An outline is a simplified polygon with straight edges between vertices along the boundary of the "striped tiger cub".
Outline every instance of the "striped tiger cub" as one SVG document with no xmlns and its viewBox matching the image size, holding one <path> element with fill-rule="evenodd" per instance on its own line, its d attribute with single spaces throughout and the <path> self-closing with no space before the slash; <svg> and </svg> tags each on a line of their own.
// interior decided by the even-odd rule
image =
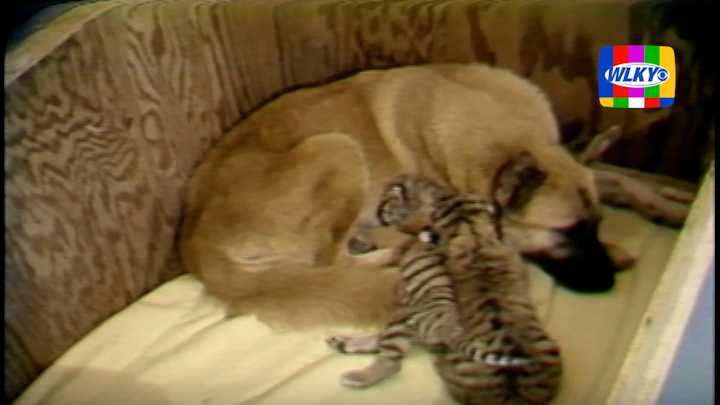
<svg viewBox="0 0 720 405">
<path fill-rule="evenodd" d="M 359 387 L 372 385 L 399 371 L 401 361 L 412 340 L 435 349 L 446 349 L 438 356 L 436 367 L 450 394 L 458 401 L 470 404 L 543 404 L 551 400 L 558 390 L 561 373 L 559 346 L 543 331 L 530 300 L 525 265 L 520 256 L 502 243 L 498 207 L 476 198 L 459 195 L 425 178 L 417 176 L 401 176 L 388 184 L 378 207 L 378 219 L 381 224 L 418 237 L 403 254 L 401 270 L 403 274 L 402 301 L 396 317 L 380 335 L 365 337 L 333 337 L 327 342 L 336 350 L 347 353 L 380 353 L 369 367 L 344 374 L 341 381 L 345 385 Z"/>
<path fill-rule="evenodd" d="M 413 236 L 410 240 L 401 247 L 400 269 L 402 277 L 398 297 L 399 305 L 387 327 L 378 335 L 363 337 L 331 337 L 328 342 L 332 348 L 344 353 L 379 353 L 373 363 L 366 368 L 345 373 L 340 380 L 343 385 L 355 387 L 366 387 L 377 383 L 398 372 L 401 367 L 401 362 L 412 341 L 419 343 L 435 351 L 449 349 L 463 334 L 459 321 L 455 293 L 446 263 L 448 259 L 447 244 L 439 243 L 438 234 L 431 229 L 430 219 L 435 201 L 443 201 L 452 196 L 444 189 L 421 177 L 403 176 L 387 185 L 382 195 L 382 201 L 377 212 L 379 222 L 386 226 L 393 225 L 396 229 Z"/>
</svg>

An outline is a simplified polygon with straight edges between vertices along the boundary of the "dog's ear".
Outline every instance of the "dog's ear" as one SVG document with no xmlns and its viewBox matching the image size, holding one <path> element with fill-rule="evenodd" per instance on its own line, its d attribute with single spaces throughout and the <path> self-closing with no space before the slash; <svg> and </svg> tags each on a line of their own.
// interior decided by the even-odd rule
<svg viewBox="0 0 720 405">
<path fill-rule="evenodd" d="M 533 193 L 544 181 L 546 177 L 546 173 L 539 168 L 535 159 L 529 152 L 523 152 L 510 159 L 502 166 L 498 170 L 495 175 L 492 185 L 492 196 L 496 203 L 505 210 L 515 210 L 519 209 L 529 200 Z"/>
</svg>

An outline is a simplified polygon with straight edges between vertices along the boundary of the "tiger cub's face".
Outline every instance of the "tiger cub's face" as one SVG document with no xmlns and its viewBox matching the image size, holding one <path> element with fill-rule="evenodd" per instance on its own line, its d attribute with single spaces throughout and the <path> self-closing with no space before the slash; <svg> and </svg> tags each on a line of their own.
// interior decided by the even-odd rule
<svg viewBox="0 0 720 405">
<path fill-rule="evenodd" d="M 500 222 L 497 207 L 493 204 L 471 196 L 460 195 L 449 186 L 443 186 L 425 177 L 414 175 L 402 175 L 389 182 L 385 187 L 377 212 L 379 222 L 385 226 L 391 226 L 401 232 L 417 236 L 421 242 L 435 245 L 459 237 L 459 243 L 463 239 L 474 240 L 477 232 L 493 238 L 500 237 Z M 473 227 L 463 223 L 467 216 L 473 216 Z"/>
<path fill-rule="evenodd" d="M 377 211 L 377 217 L 382 226 L 392 226 L 401 232 L 415 235 L 419 235 L 421 231 L 431 229 L 433 222 L 432 216 L 437 202 L 451 197 L 453 193 L 449 188 L 443 187 L 431 180 L 424 177 L 411 175 L 402 175 L 391 180 L 384 188 Z"/>
</svg>

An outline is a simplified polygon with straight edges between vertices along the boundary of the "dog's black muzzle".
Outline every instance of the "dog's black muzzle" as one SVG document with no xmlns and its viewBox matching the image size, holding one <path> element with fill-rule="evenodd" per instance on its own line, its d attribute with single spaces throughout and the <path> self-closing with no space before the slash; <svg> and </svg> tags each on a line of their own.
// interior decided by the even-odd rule
<svg viewBox="0 0 720 405">
<path fill-rule="evenodd" d="M 610 290 L 614 286 L 616 268 L 605 248 L 598 239 L 598 221 L 585 221 L 577 224 L 564 232 L 571 251 L 570 255 L 561 259 L 555 259 L 547 255 L 537 254 L 526 256 L 532 261 L 538 264 L 560 284 L 570 289 L 581 292 L 601 292 Z"/>
</svg>

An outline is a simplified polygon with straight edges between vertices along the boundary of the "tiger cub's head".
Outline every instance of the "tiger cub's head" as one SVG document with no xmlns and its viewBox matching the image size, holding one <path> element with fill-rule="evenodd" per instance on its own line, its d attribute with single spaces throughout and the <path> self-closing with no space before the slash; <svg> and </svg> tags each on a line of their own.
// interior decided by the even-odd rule
<svg viewBox="0 0 720 405">
<path fill-rule="evenodd" d="M 428 178 L 417 175 L 402 175 L 392 179 L 384 187 L 377 210 L 377 218 L 382 226 L 391 226 L 402 232 L 413 234 L 417 234 L 424 229 L 432 225 L 432 216 L 438 202 L 451 198 L 456 192 L 451 187 L 442 185 Z"/>
<path fill-rule="evenodd" d="M 494 234 L 499 232 L 499 210 L 495 204 L 470 195 L 460 194 L 450 186 L 440 184 L 428 178 L 417 175 L 400 175 L 385 185 L 377 211 L 378 221 L 384 226 L 391 226 L 401 232 L 417 236 L 420 241 L 436 245 L 458 235 L 464 223 L 468 225 L 467 232 L 490 232 Z M 470 217 L 476 219 L 471 227 L 466 220 Z"/>
</svg>

